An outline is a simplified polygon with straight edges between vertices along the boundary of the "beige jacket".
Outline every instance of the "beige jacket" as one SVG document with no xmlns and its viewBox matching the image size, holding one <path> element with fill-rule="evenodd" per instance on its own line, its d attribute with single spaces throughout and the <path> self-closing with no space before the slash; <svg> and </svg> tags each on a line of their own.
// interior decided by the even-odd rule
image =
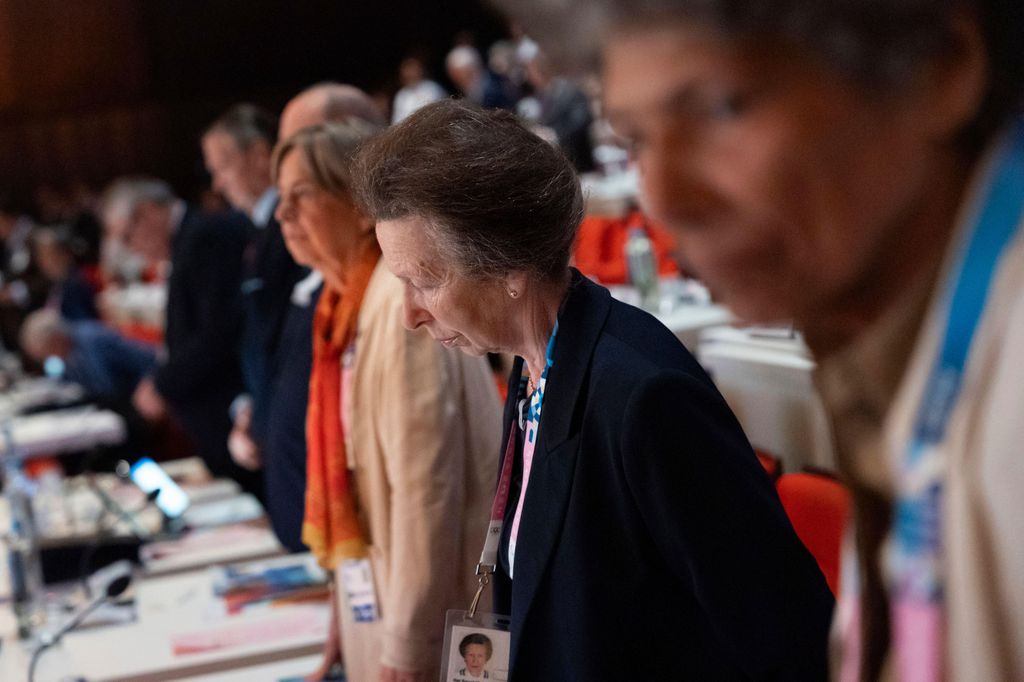
<svg viewBox="0 0 1024 682">
<path fill-rule="evenodd" d="M 947 680 L 1024 680 L 1024 237 L 1020 231 L 1000 266 L 970 354 L 962 392 L 950 422 L 944 445 L 947 465 L 944 523 L 947 601 Z M 884 432 L 890 471 L 896 471 L 915 418 L 921 394 L 945 326 L 933 308 Z"/>
<path fill-rule="evenodd" d="M 942 444 L 947 467 L 943 519 L 946 599 L 946 679 L 963 682 L 1024 680 L 1024 225 L 1020 228 L 1000 261 L 970 352 L 962 389 Z M 861 444 L 870 447 L 873 439 L 879 455 L 862 457 L 846 470 L 855 483 L 871 489 L 880 499 L 892 503 L 897 475 L 925 385 L 945 329 L 942 292 L 961 249 L 965 228 L 961 226 L 930 299 L 924 319 L 876 441 L 865 430 Z M 898 679 L 891 654 L 880 677 Z M 877 559 L 879 573 L 885 576 L 885 543 Z M 844 608 L 839 609 L 837 627 L 843 629 Z"/>
<path fill-rule="evenodd" d="M 409 331 L 403 327 L 403 286 L 380 262 L 372 276 L 360 311 L 352 376 L 343 399 L 347 447 L 375 579 L 380 620 L 373 624 L 354 623 L 340 588 L 342 649 L 351 682 L 377 682 L 379 663 L 403 670 L 428 670 L 433 675 L 440 661 L 445 610 L 467 608 L 477 584 L 473 574 L 484 539 L 495 485 L 500 436 L 500 404 L 493 376 L 485 360 L 444 348 L 423 330 Z"/>
</svg>

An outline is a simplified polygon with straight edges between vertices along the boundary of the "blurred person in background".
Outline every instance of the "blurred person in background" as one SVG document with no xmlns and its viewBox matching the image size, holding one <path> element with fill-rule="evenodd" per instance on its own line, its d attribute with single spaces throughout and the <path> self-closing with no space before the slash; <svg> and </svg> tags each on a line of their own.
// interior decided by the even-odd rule
<svg viewBox="0 0 1024 682">
<path fill-rule="evenodd" d="M 234 213 L 206 214 L 191 208 L 178 198 L 164 181 L 147 178 L 122 178 L 109 185 L 101 202 L 100 215 L 108 233 L 121 239 L 127 248 L 152 264 L 165 264 L 170 267 L 166 309 L 165 348 L 155 373 L 139 382 L 133 396 L 133 406 L 145 418 L 156 423 L 164 418 L 170 405 L 198 453 L 214 475 L 232 478 L 245 490 L 261 498 L 264 492 L 259 474 L 242 468 L 233 462 L 226 446 L 232 425 L 228 408 L 242 387 L 237 350 L 241 323 L 240 286 L 242 252 L 249 227 L 244 217 Z"/>
<path fill-rule="evenodd" d="M 79 266 L 69 238 L 65 231 L 51 228 L 40 228 L 33 234 L 32 241 L 34 257 L 40 270 L 51 283 L 51 290 L 46 305 L 59 311 L 61 318 L 70 321 L 99 318 L 96 303 L 96 288 L 85 277 L 82 270 Z"/>
<path fill-rule="evenodd" d="M 558 144 L 573 163 L 579 173 L 594 171 L 594 163 L 590 130 L 594 120 L 588 97 L 577 85 L 568 79 L 555 76 L 545 55 L 538 50 L 526 64 L 526 78 L 532 87 L 537 106 L 533 116 L 526 116 L 531 122 L 551 130 Z"/>
<path fill-rule="evenodd" d="M 428 104 L 446 98 L 447 94 L 441 86 L 426 77 L 423 59 L 417 56 L 411 56 L 404 59 L 400 64 L 399 75 L 402 86 L 394 98 L 392 116 L 393 124 L 400 121 L 416 110 Z"/>
<path fill-rule="evenodd" d="M 291 258 L 285 245 L 280 226 L 274 217 L 278 196 L 271 177 L 270 159 L 277 136 L 278 121 L 273 114 L 253 104 L 243 103 L 231 107 L 208 127 L 201 139 L 202 152 L 214 188 L 222 193 L 234 208 L 245 213 L 252 223 L 243 255 L 241 288 L 242 326 L 239 354 L 246 393 L 236 398 L 233 405 L 233 428 L 228 441 L 232 456 L 239 466 L 255 471 L 264 467 L 263 458 L 276 456 L 266 448 L 265 433 L 273 396 L 271 390 L 280 341 L 293 287 L 307 272 Z M 268 500 L 276 483 L 272 477 L 264 477 Z M 280 538 L 285 546 L 297 548 L 299 537 Z"/>
<path fill-rule="evenodd" d="M 308 87 L 295 97 L 285 106 L 280 118 L 279 139 L 285 140 L 300 129 L 328 121 L 341 121 L 351 118 L 366 121 L 379 126 L 385 126 L 388 120 L 367 93 L 352 85 L 332 82 L 323 82 Z"/>
<path fill-rule="evenodd" d="M 68 321 L 54 309 L 42 309 L 29 315 L 21 331 L 21 345 L 27 355 L 41 365 L 50 358 L 58 358 L 63 364 L 62 378 L 81 385 L 90 399 L 112 406 L 127 407 L 139 383 L 157 368 L 156 352 L 153 348 L 125 338 L 95 320 Z"/>
<path fill-rule="evenodd" d="M 335 572 L 336 598 L 323 667 L 310 679 L 320 679 L 334 663 L 343 659 L 347 678 L 353 682 L 436 680 L 446 609 L 464 607 L 473 596 L 476 537 L 483 537 L 494 480 L 492 457 L 499 417 L 496 391 L 486 363 L 437 346 L 424 332 L 407 331 L 402 325 L 402 286 L 382 264 L 372 221 L 356 208 L 349 194 L 351 157 L 356 147 L 378 128 L 356 118 L 301 130 L 279 143 L 274 159 L 281 200 L 277 213 L 294 258 L 322 272 L 324 283 L 313 320 L 313 360 L 309 387 L 307 487 L 303 539 L 321 563 Z M 374 588 L 369 613 L 354 598 L 345 576 L 369 570 Z"/>
<path fill-rule="evenodd" d="M 27 314 L 43 305 L 49 290 L 49 283 L 32 259 L 31 236 L 35 228 L 35 222 L 15 201 L 0 194 L 0 344 L 9 349 L 17 350 L 20 327 Z"/>
<path fill-rule="evenodd" d="M 817 564 L 795 534 L 772 486 L 731 411 L 702 369 L 674 335 L 649 314 L 621 302 L 569 266 L 570 252 L 584 208 L 579 179 L 565 155 L 530 132 L 512 113 L 483 110 L 466 102 L 444 101 L 426 107 L 362 146 L 355 167 L 356 197 L 375 218 L 384 261 L 404 286 L 405 324 L 471 356 L 498 351 L 515 355 L 504 414 L 502 475 L 495 507 L 506 509 L 503 521 L 487 531 L 496 540 L 481 563 L 494 573 L 496 612 L 511 616 L 511 679 L 535 682 L 572 680 L 735 679 L 820 679 L 826 675 L 826 644 L 833 599 Z"/>
<path fill-rule="evenodd" d="M 67 321 L 55 309 L 45 308 L 29 314 L 21 330 L 21 346 L 26 355 L 44 369 L 47 375 L 78 384 L 84 390 L 86 399 L 119 414 L 124 421 L 126 436 L 123 443 L 105 449 L 89 466 L 102 471 L 121 458 L 135 459 L 142 454 L 158 454 L 163 439 L 157 425 L 144 419 L 133 407 L 132 398 L 140 382 L 155 371 L 157 365 L 156 350 L 151 346 L 127 339 L 96 320 Z"/>
<path fill-rule="evenodd" d="M 602 37 L 607 114 L 639 160 L 647 208 L 674 232 L 686 259 L 720 299 L 747 321 L 793 320 L 816 355 L 818 384 L 833 422 L 838 465 L 853 494 L 855 510 L 837 629 L 841 636 L 836 674 L 840 679 L 971 680 L 1019 679 L 1024 673 L 1024 560 L 1021 456 L 1024 367 L 1018 352 L 1024 344 L 1024 131 L 1020 119 L 1024 80 L 1024 5 L 1014 0 L 786 1 L 611 0 L 587 3 L 509 3 L 509 10 L 544 18 L 535 27 L 552 30 L 551 49 L 565 48 L 564 31 L 583 28 L 575 37 Z"/>
<path fill-rule="evenodd" d="M 509 81 L 493 73 L 484 65 L 479 52 L 473 46 L 461 45 L 451 49 L 446 58 L 446 67 L 449 78 L 466 98 L 485 108 L 513 109 L 517 98 Z"/>
<path fill-rule="evenodd" d="M 1 283 L 14 279 L 28 268 L 31 259 L 29 239 L 35 226 L 34 222 L 28 214 L 20 210 L 16 203 L 4 195 L 0 195 L 0 275 L 2 279 Z"/>
</svg>

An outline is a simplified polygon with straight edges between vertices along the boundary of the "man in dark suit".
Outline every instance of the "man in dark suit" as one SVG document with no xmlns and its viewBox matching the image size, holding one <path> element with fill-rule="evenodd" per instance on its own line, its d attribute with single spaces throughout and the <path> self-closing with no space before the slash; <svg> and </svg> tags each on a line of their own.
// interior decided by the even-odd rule
<svg viewBox="0 0 1024 682">
<path fill-rule="evenodd" d="M 253 225 L 243 257 L 241 290 L 243 313 L 243 328 L 240 351 L 246 395 L 239 397 L 234 406 L 234 425 L 229 446 L 236 463 L 251 470 L 259 470 L 265 451 L 266 424 L 277 352 L 292 289 L 305 274 L 305 269 L 295 263 L 285 246 L 280 227 L 274 216 L 278 197 L 271 178 L 270 159 L 277 136 L 277 120 L 273 114 L 255 105 L 244 103 L 232 107 L 209 126 L 201 140 L 204 161 L 211 175 L 214 189 L 222 193 L 235 208 L 247 214 Z"/>
<path fill-rule="evenodd" d="M 133 396 L 133 405 L 145 418 L 155 421 L 163 417 L 169 404 L 213 474 L 235 479 L 246 490 L 262 497 L 262 485 L 259 474 L 239 467 L 231 459 L 226 446 L 231 423 L 227 410 L 242 386 L 237 353 L 241 317 L 239 288 L 242 254 L 249 225 L 240 214 L 207 214 L 186 206 L 162 180 L 137 178 L 117 180 L 107 191 L 102 202 L 102 216 L 108 234 L 118 236 L 128 248 L 154 264 L 169 263 L 171 270 L 168 287 L 164 354 L 155 373 L 139 383 Z"/>
<path fill-rule="evenodd" d="M 302 536 L 306 482 L 306 418 L 312 357 L 312 333 L 313 317 L 322 287 L 322 277 L 316 272 L 311 272 L 293 288 L 280 339 L 278 356 L 274 363 L 275 370 L 270 388 L 273 399 L 268 409 L 263 441 L 265 454 L 262 461 L 266 485 L 266 508 L 274 531 L 281 543 L 291 551 L 306 551 Z"/>
<path fill-rule="evenodd" d="M 320 275 L 308 271 L 300 254 L 290 253 L 274 213 L 278 199 L 270 168 L 271 151 L 277 138 L 276 121 L 270 113 L 247 103 L 232 108 L 209 127 L 201 140 L 205 160 L 215 187 L 237 208 L 248 213 L 255 227 L 243 260 L 243 332 L 241 350 L 243 371 L 249 401 L 238 401 L 229 447 L 237 465 L 264 472 L 266 509 L 278 540 L 291 551 L 305 551 L 301 538 L 304 511 L 306 450 L 305 426 L 312 343 L 312 318 L 321 287 Z M 280 137 L 284 139 L 303 127 L 354 117 L 382 124 L 385 120 L 367 95 L 353 86 L 323 82 L 300 93 L 287 106 L 281 120 Z"/>
<path fill-rule="evenodd" d="M 560 146 L 580 173 L 594 171 L 594 166 L 590 129 L 594 121 L 589 99 L 582 89 L 568 79 L 554 75 L 545 55 L 538 51 L 526 65 L 527 80 L 533 88 L 539 107 L 537 123 L 552 130 Z"/>
</svg>

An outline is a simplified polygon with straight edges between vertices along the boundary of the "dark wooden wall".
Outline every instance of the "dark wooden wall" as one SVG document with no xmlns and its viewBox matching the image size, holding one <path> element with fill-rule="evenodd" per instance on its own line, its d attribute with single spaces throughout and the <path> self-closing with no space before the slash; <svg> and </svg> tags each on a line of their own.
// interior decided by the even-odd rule
<svg viewBox="0 0 1024 682">
<path fill-rule="evenodd" d="M 503 35 L 502 18 L 476 0 L 0 0 L 0 191 L 27 199 L 44 184 L 63 192 L 80 182 L 98 188 L 122 173 L 147 173 L 165 177 L 185 195 L 193 195 L 205 183 L 197 139 L 205 125 L 234 101 L 253 101 L 278 110 L 301 87 L 323 80 L 341 80 L 372 90 L 393 90 L 398 61 L 411 50 L 428 53 L 435 74 L 440 76 L 444 54 L 457 31 L 472 30 L 483 46 Z"/>
</svg>

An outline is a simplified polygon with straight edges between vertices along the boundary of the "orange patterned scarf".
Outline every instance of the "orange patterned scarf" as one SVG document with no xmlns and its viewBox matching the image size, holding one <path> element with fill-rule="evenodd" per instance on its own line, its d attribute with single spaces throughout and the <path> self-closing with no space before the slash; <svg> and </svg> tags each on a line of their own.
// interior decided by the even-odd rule
<svg viewBox="0 0 1024 682">
<path fill-rule="evenodd" d="M 307 485 L 302 540 L 324 568 L 333 569 L 342 559 L 363 557 L 367 551 L 357 514 L 357 506 L 349 470 L 342 419 L 342 357 L 354 339 L 358 315 L 367 286 L 380 256 L 379 245 L 374 240 L 364 248 L 362 256 L 345 274 L 345 284 L 342 292 L 326 286 L 315 309 L 313 324 L 313 357 L 306 427 L 307 443 Z"/>
</svg>

